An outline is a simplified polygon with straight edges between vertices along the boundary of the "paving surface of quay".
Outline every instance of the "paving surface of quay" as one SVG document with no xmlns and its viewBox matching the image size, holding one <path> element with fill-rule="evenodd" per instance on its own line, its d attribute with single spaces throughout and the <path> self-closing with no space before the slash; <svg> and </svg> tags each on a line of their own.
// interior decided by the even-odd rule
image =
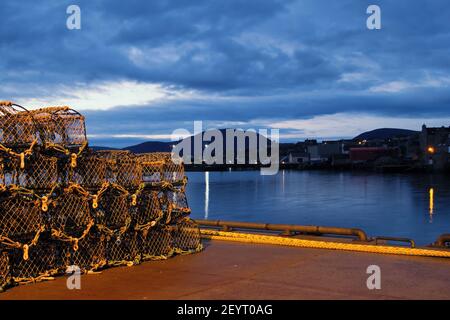
<svg viewBox="0 0 450 320">
<path fill-rule="evenodd" d="M 205 242 L 205 250 L 198 254 L 176 257 L 168 260 L 146 262 L 138 266 L 116 268 L 105 270 L 100 274 L 85 275 L 81 277 L 81 290 L 68 290 L 66 286 L 66 277 L 60 277 L 50 281 L 16 287 L 0 294 L 0 299 L 450 299 L 450 259 L 387 255 L 316 249 L 311 249 L 235 243 L 214 240 Z M 365 284 L 369 276 L 366 272 L 368 265 L 378 265 L 381 269 L 381 290 L 369 290 Z"/>
</svg>

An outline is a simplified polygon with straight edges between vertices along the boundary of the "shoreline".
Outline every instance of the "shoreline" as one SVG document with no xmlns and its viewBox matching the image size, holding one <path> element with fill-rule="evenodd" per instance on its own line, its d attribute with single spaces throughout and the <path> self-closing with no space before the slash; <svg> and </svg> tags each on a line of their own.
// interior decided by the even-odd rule
<svg viewBox="0 0 450 320">
<path fill-rule="evenodd" d="M 362 172 L 387 174 L 391 173 L 414 174 L 446 175 L 450 174 L 450 170 L 432 170 L 431 168 L 406 165 L 394 165 L 376 166 L 372 164 L 369 165 L 365 164 L 336 165 L 326 164 L 312 164 L 308 165 L 294 164 L 280 164 L 279 169 L 280 170 L 311 171 L 347 172 Z M 190 172 L 214 172 L 237 171 L 254 171 L 259 170 L 264 166 L 260 165 L 247 165 L 249 164 L 241 165 L 185 165 L 185 171 Z"/>
</svg>

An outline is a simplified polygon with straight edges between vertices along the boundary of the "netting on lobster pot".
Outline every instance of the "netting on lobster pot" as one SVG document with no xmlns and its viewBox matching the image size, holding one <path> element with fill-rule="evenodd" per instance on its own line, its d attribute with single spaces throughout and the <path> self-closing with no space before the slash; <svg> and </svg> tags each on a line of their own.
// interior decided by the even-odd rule
<svg viewBox="0 0 450 320">
<path fill-rule="evenodd" d="M 131 155 L 132 154 L 128 151 L 120 150 L 101 150 L 95 152 L 95 156 L 102 159 L 105 159 L 106 163 L 106 178 L 108 182 L 113 183 L 117 183 L 117 175 L 118 169 L 117 164 L 117 160 L 122 157 L 130 157 Z"/>
<path fill-rule="evenodd" d="M 66 188 L 56 199 L 56 205 L 50 208 L 50 224 L 52 229 L 52 233 L 55 238 L 63 240 L 67 240 L 69 238 L 79 238 L 92 227 L 93 220 L 90 213 L 89 198 L 89 194 L 80 187 L 76 187 Z"/>
<path fill-rule="evenodd" d="M 188 203 L 186 194 L 183 187 L 179 188 L 177 187 L 173 187 L 169 189 L 163 191 L 164 194 L 162 204 L 162 206 L 166 223 L 174 223 L 183 218 L 187 216 L 191 213 Z"/>
<path fill-rule="evenodd" d="M 53 157 L 46 156 L 41 154 L 36 154 L 31 157 L 25 164 L 25 166 L 22 170 L 16 160 L 14 169 L 17 173 L 18 179 L 18 185 L 27 188 L 31 189 L 44 190 L 53 188 L 58 182 L 58 173 L 57 158 Z"/>
<path fill-rule="evenodd" d="M 106 242 L 106 249 L 107 265 L 110 266 L 129 265 L 138 264 L 141 259 L 140 247 L 138 242 L 137 233 L 133 231 L 128 231 L 124 233 L 120 233 L 109 236 Z"/>
<path fill-rule="evenodd" d="M 166 159 L 165 154 L 161 153 L 148 153 L 144 154 L 139 154 L 138 159 L 142 168 L 142 182 L 149 184 L 157 184 L 163 182 L 164 180 L 163 174 L 164 170 L 164 166 Z"/>
<path fill-rule="evenodd" d="M 0 145 L 12 149 L 17 152 L 20 152 L 33 145 L 37 138 L 36 135 L 36 130 L 31 113 L 21 106 L 8 102 L 0 102 Z"/>
<path fill-rule="evenodd" d="M 187 218 L 180 221 L 175 225 L 171 227 L 172 236 L 173 240 L 173 245 L 175 252 L 180 253 L 190 253 L 197 252 L 202 250 L 201 237 L 200 230 L 198 224 L 194 221 L 188 218 Z"/>
<path fill-rule="evenodd" d="M 130 156 L 131 154 L 129 151 L 125 150 L 97 150 L 99 151 L 95 151 L 95 155 L 101 158 L 103 158 L 109 160 L 115 161 L 119 158 L 125 156 Z"/>
<path fill-rule="evenodd" d="M 11 283 L 11 275 L 10 270 L 9 255 L 7 251 L 0 251 L 0 292 L 4 291 Z"/>
<path fill-rule="evenodd" d="M 155 227 L 145 231 L 139 233 L 139 237 L 142 255 L 142 260 L 157 260 L 166 259 L 173 255 L 172 234 L 170 230 L 167 226 L 155 226 Z"/>
<path fill-rule="evenodd" d="M 10 251 L 9 256 L 11 275 L 15 283 L 25 283 L 39 281 L 61 272 L 62 265 L 61 260 L 58 259 L 57 246 L 55 242 L 48 240 L 41 240 L 36 246 L 30 247 L 27 260 L 24 257 L 23 249 L 14 249 Z"/>
<path fill-rule="evenodd" d="M 1 164 L 0 168 L 1 174 L 1 185 L 5 186 L 14 185 L 12 184 L 17 185 L 19 184 L 18 179 L 19 179 L 20 167 L 20 161 L 21 160 L 16 157 L 12 157 L 4 156 L 1 160 Z"/>
<path fill-rule="evenodd" d="M 79 267 L 82 272 L 96 271 L 106 265 L 106 246 L 105 235 L 97 230 L 93 230 L 87 234 L 84 238 L 78 241 L 78 247 L 75 251 L 74 246 L 69 243 L 62 243 L 60 253 L 64 266 L 67 267 L 74 265 Z"/>
<path fill-rule="evenodd" d="M 161 192 L 154 190 L 144 190 L 137 196 L 137 204 L 134 216 L 135 223 L 137 228 L 146 226 L 150 223 L 155 224 L 162 218 L 163 214 L 161 203 Z"/>
<path fill-rule="evenodd" d="M 116 161 L 117 170 L 116 175 L 116 183 L 126 188 L 137 188 L 142 181 L 142 168 L 139 161 L 135 156 L 128 155 L 126 156 L 119 157 Z"/>
<path fill-rule="evenodd" d="M 92 189 L 97 189 L 101 187 L 103 183 L 107 181 L 107 160 L 102 158 L 97 157 L 94 155 L 84 155 L 78 159 L 76 168 L 67 163 L 64 171 L 65 175 L 64 181 L 67 183 L 73 183 L 81 185 L 85 188 Z"/>
<path fill-rule="evenodd" d="M 98 201 L 98 208 L 96 211 L 97 223 L 106 227 L 111 230 L 115 230 L 126 227 L 130 224 L 131 220 L 130 200 L 128 192 L 119 186 L 110 186 L 101 196 Z"/>
<path fill-rule="evenodd" d="M 78 112 L 66 106 L 61 107 L 48 107 L 30 111 L 36 123 L 41 141 L 46 148 L 51 148 L 57 151 L 63 152 L 70 151 L 76 151 L 73 149 L 83 148 L 87 145 L 87 141 L 84 116 Z"/>
<path fill-rule="evenodd" d="M 0 197 L 0 235 L 8 238 L 14 241 L 24 243 L 34 238 L 41 230 L 45 223 L 44 217 L 40 206 L 30 194 L 25 194 L 16 192 L 18 193 L 3 193 Z"/>
<path fill-rule="evenodd" d="M 183 185 L 185 182 L 185 177 L 184 166 L 181 158 L 175 158 L 175 156 L 170 153 L 166 153 L 166 160 L 164 164 L 164 180 L 173 184 L 178 184 Z"/>
</svg>

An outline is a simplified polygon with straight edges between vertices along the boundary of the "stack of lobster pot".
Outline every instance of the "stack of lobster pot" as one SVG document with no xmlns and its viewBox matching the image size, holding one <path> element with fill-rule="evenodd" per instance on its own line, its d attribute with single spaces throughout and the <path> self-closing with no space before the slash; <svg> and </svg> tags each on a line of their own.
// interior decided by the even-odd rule
<svg viewBox="0 0 450 320">
<path fill-rule="evenodd" d="M 141 166 L 143 179 L 142 190 L 139 194 L 139 199 L 136 214 L 137 229 L 139 232 L 138 237 L 143 244 L 143 259 L 155 259 L 167 257 L 175 253 L 189 253 L 201 250 L 200 236 L 198 226 L 193 220 L 189 219 L 190 209 L 188 205 L 185 190 L 187 179 L 184 173 L 184 167 L 180 159 L 176 158 L 170 153 L 150 153 L 138 155 Z"/>
<path fill-rule="evenodd" d="M 56 184 L 58 176 L 56 160 L 41 153 L 39 142 L 39 129 L 34 120 L 33 115 L 21 106 L 8 102 L 0 102 L 0 151 L 1 175 L 0 198 L 0 241 L 1 245 L 0 264 L 0 287 L 6 286 L 14 280 L 19 282 L 26 282 L 39 277 L 49 276 L 56 267 L 55 262 L 56 255 L 54 246 L 50 241 L 50 233 L 48 232 L 47 195 Z"/>
<path fill-rule="evenodd" d="M 84 116 L 69 107 L 49 107 L 31 111 L 10 102 L 0 102 L 0 289 L 16 284 L 40 281 L 65 272 L 67 268 L 75 266 L 85 273 L 109 266 L 132 265 L 147 260 L 167 258 L 173 255 L 196 252 L 202 249 L 198 226 L 188 217 L 189 211 L 184 190 L 186 183 L 182 164 L 173 161 L 170 153 L 160 153 L 136 155 L 126 151 L 94 151 L 88 148 Z"/>
</svg>

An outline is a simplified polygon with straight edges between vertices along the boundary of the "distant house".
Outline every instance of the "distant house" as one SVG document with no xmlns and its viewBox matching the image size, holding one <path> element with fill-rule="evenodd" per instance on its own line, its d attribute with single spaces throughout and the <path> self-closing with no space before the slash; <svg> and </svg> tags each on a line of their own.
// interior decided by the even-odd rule
<svg viewBox="0 0 450 320">
<path fill-rule="evenodd" d="M 293 164 L 308 163 L 309 161 L 309 155 L 306 153 L 289 153 L 287 159 L 288 163 Z"/>
<path fill-rule="evenodd" d="M 422 157 L 422 163 L 426 165 L 432 166 L 435 170 L 441 170 L 446 168 L 449 166 L 450 154 L 450 127 L 428 127 L 427 128 L 425 124 L 422 126 L 422 130 L 420 134 L 420 146 Z"/>
<path fill-rule="evenodd" d="M 315 145 L 311 145 L 307 147 L 311 162 L 323 162 L 327 161 L 331 159 L 333 155 L 341 154 L 344 153 L 343 145 L 342 141 L 325 141 L 320 144 Z"/>
</svg>

